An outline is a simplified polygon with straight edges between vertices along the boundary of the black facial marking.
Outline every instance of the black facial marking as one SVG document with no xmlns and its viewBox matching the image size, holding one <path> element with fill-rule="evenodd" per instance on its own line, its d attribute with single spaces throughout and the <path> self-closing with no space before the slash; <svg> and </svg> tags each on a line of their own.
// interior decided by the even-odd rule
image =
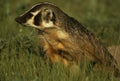
<svg viewBox="0 0 120 81">
<path fill-rule="evenodd" d="M 52 12 L 53 13 L 48 12 L 44 18 L 45 21 L 47 22 L 52 21 L 55 25 L 56 17 L 55 19 L 55 14 Z M 52 13 L 52 17 L 51 16 Z"/>
<path fill-rule="evenodd" d="M 30 12 L 34 12 L 40 9 L 41 5 L 37 5 L 33 7 L 30 11 Z"/>
<path fill-rule="evenodd" d="M 49 12 L 45 15 L 44 20 L 47 22 L 49 22 L 50 18 L 50 12 Z"/>
<path fill-rule="evenodd" d="M 17 20 L 15 21 L 21 24 L 26 23 L 26 21 L 32 17 L 33 15 L 31 13 L 27 13 L 23 15 L 18 17 L 14 20 Z"/>
<path fill-rule="evenodd" d="M 34 18 L 34 24 L 38 26 L 40 25 L 41 19 L 41 13 L 39 12 Z"/>
<path fill-rule="evenodd" d="M 56 19 L 54 12 L 53 14 L 52 12 L 53 16 L 51 20 L 51 22 L 52 20 L 55 25 Z"/>
<path fill-rule="evenodd" d="M 25 13 L 27 14 L 23 15 L 23 17 L 25 20 L 26 21 L 32 17 L 33 15 L 30 13 Z"/>
</svg>

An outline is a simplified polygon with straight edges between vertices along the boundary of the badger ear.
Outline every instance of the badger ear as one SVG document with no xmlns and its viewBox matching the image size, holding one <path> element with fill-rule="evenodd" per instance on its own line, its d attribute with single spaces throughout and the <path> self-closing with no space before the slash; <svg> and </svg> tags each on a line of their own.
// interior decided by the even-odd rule
<svg viewBox="0 0 120 81">
<path fill-rule="evenodd" d="M 48 22 L 50 21 L 55 22 L 55 16 L 54 12 L 50 9 L 44 9 L 42 12 L 42 16 L 43 20 L 46 20 L 44 21 Z"/>
</svg>

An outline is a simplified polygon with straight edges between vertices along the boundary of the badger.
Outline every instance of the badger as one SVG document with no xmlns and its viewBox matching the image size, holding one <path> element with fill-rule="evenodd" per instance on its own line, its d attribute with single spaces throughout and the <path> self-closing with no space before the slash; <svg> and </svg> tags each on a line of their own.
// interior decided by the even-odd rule
<svg viewBox="0 0 120 81">
<path fill-rule="evenodd" d="M 96 36 L 77 21 L 77 20 L 72 17 L 71 17 L 65 13 L 59 8 L 55 5 L 51 3 L 46 2 L 40 3 L 39 3 L 35 5 L 29 10 L 27 11 L 23 14 L 15 18 L 16 22 L 25 26 L 32 27 L 40 31 L 39 35 L 40 37 L 40 42 L 42 42 L 41 46 L 43 47 L 46 55 L 49 60 L 54 63 L 55 62 L 61 63 L 65 65 L 66 66 L 71 66 L 75 64 L 80 64 L 80 63 L 85 61 L 86 59 L 94 63 L 94 67 L 99 67 L 104 68 L 102 67 L 108 68 L 110 69 L 106 69 L 116 73 L 116 72 L 118 73 L 119 71 L 118 66 L 116 61 L 113 57 L 99 40 Z"/>
</svg>

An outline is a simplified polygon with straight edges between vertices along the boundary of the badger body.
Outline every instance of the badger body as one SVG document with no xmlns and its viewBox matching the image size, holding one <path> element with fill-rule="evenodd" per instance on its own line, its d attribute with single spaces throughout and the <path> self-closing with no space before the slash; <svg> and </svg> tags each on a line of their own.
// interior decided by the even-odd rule
<svg viewBox="0 0 120 81">
<path fill-rule="evenodd" d="M 107 67 L 111 69 L 116 72 L 118 71 L 117 63 L 115 59 L 113 57 L 108 51 L 102 44 L 94 35 L 93 33 L 92 33 L 83 26 L 76 20 L 65 13 L 55 5 L 50 3 L 39 3 L 34 6 L 28 11 L 24 14 L 16 18 L 16 21 L 21 24 L 26 26 L 30 26 L 35 28 L 41 31 L 40 36 L 40 42 L 43 41 L 42 47 L 44 48 L 44 52 L 45 51 L 47 56 L 50 61 L 54 62 L 58 62 L 62 63 L 66 65 L 79 64 L 86 58 L 92 62 L 94 62 L 96 67 L 96 65 L 98 65 L 102 67 Z"/>
</svg>

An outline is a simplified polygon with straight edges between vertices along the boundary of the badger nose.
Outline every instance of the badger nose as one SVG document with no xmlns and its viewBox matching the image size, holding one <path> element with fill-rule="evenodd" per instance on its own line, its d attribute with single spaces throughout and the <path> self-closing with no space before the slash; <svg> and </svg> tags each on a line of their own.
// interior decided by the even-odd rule
<svg viewBox="0 0 120 81">
<path fill-rule="evenodd" d="M 25 19 L 24 19 L 21 17 L 16 17 L 15 20 L 17 22 L 20 24 L 21 24 L 25 23 Z"/>
<path fill-rule="evenodd" d="M 17 18 L 16 16 L 15 21 L 21 24 L 21 20 L 18 16 Z"/>
</svg>

